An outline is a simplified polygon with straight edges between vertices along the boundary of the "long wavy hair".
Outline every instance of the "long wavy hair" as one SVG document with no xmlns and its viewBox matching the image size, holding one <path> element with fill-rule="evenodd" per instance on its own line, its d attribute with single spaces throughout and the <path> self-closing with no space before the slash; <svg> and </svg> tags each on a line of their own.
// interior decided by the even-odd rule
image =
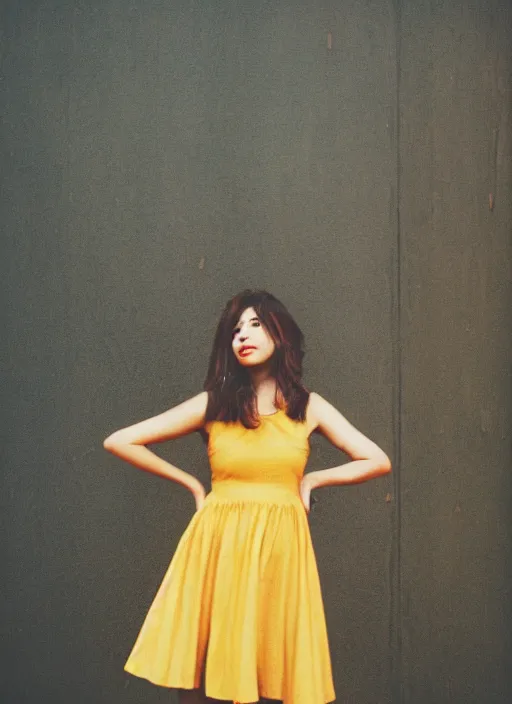
<svg viewBox="0 0 512 704">
<path fill-rule="evenodd" d="M 222 312 L 216 331 L 203 389 L 209 393 L 205 420 L 240 421 L 247 428 L 257 428 L 259 424 L 255 392 L 248 369 L 240 365 L 232 349 L 233 330 L 244 310 L 253 306 L 259 319 L 275 343 L 275 349 L 271 359 L 271 374 L 276 380 L 276 406 L 285 409 L 289 418 L 304 421 L 309 394 L 302 381 L 302 365 L 305 354 L 303 333 L 283 303 L 267 291 L 260 289 L 245 289 L 230 299 Z"/>
</svg>

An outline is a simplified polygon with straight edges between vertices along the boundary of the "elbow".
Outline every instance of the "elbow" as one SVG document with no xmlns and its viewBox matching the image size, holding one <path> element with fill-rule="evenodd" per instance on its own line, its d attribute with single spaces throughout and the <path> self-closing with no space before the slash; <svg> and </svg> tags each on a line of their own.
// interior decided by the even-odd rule
<svg viewBox="0 0 512 704">
<path fill-rule="evenodd" d="M 378 464 L 379 474 L 384 475 L 391 473 L 392 468 L 391 462 L 388 456 L 383 452 L 381 456 L 380 454 L 376 459 Z"/>
<path fill-rule="evenodd" d="M 103 448 L 108 451 L 110 452 L 114 452 L 116 448 L 119 444 L 118 440 L 116 438 L 116 434 L 114 433 L 110 435 L 103 441 Z"/>
<path fill-rule="evenodd" d="M 111 436 L 108 436 L 103 442 L 103 448 L 108 451 L 112 451 L 113 445 L 112 441 Z"/>
<path fill-rule="evenodd" d="M 129 446 L 137 444 L 130 441 L 122 431 L 116 431 L 110 435 L 103 441 L 103 445 L 104 449 L 115 454 L 119 454 L 120 450 Z"/>
<path fill-rule="evenodd" d="M 382 464 L 383 474 L 387 474 L 391 473 L 392 469 L 392 465 L 390 459 L 386 455 L 384 459 Z"/>
</svg>

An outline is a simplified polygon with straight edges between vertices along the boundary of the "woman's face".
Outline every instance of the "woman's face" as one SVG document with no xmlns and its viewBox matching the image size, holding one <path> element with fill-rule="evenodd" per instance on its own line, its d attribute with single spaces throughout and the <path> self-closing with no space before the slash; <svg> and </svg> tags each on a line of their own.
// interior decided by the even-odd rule
<svg viewBox="0 0 512 704">
<path fill-rule="evenodd" d="M 243 366 L 248 368 L 263 364 L 271 358 L 275 349 L 275 343 L 258 317 L 254 309 L 251 307 L 244 310 L 232 332 L 232 349 L 239 363 Z M 243 349 L 248 348 L 245 353 Z"/>
</svg>

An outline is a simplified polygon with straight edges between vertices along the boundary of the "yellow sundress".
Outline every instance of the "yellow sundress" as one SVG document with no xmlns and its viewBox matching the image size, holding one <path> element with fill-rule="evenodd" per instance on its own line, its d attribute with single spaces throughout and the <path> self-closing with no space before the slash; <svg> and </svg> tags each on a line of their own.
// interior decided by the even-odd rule
<svg viewBox="0 0 512 704">
<path fill-rule="evenodd" d="M 257 429 L 247 429 L 239 422 L 212 421 L 205 425 L 213 486 L 200 510 L 195 513 L 183 534 L 124 668 L 127 672 L 165 687 L 190 689 L 199 687 L 203 676 L 207 697 L 249 704 L 262 697 L 282 701 L 286 704 L 324 704 L 335 699 L 322 595 L 306 512 L 299 495 L 299 486 L 310 451 L 306 424 L 289 418 L 283 409 L 262 417 Z"/>
</svg>

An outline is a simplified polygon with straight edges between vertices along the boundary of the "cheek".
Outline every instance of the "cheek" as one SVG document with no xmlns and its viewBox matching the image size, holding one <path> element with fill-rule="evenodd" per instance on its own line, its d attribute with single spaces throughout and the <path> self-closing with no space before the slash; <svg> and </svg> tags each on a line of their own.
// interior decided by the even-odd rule
<svg viewBox="0 0 512 704">
<path fill-rule="evenodd" d="M 271 337 L 267 335 L 265 335 L 264 342 L 265 350 L 269 352 L 272 352 L 275 346 L 273 341 Z"/>
</svg>

